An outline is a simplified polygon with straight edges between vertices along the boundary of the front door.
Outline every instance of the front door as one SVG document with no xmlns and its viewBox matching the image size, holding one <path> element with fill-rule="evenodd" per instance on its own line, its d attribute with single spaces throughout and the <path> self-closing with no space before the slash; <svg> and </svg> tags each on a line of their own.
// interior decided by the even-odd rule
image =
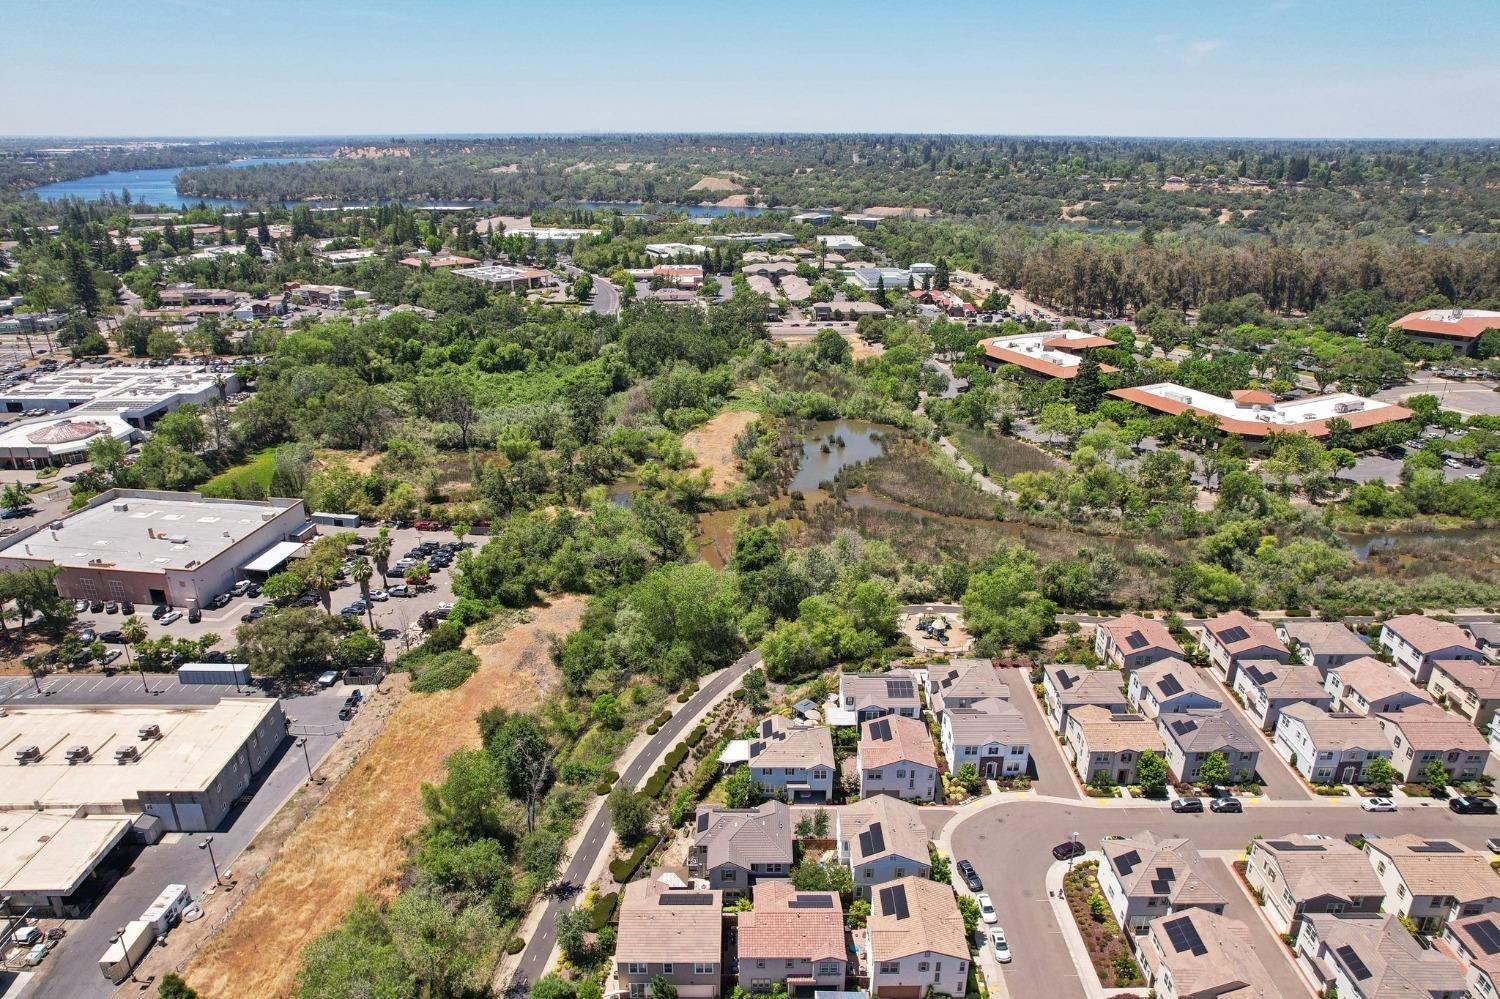
<svg viewBox="0 0 1500 999">
<path fill-rule="evenodd" d="M 1360 769 L 1360 764 L 1356 762 L 1348 762 L 1340 765 L 1337 770 L 1337 782 L 1341 784 L 1348 784 L 1353 783 L 1357 780 Z"/>
</svg>

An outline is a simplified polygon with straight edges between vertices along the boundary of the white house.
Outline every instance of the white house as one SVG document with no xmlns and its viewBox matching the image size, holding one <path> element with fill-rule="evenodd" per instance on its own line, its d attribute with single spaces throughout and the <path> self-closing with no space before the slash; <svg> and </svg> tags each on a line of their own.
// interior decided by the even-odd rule
<svg viewBox="0 0 1500 999">
<path fill-rule="evenodd" d="M 1226 897 L 1200 875 L 1205 861 L 1186 838 L 1158 838 L 1148 831 L 1133 837 L 1106 839 L 1101 846 L 1104 857 L 1098 872 L 1100 888 L 1121 927 L 1137 934 L 1143 933 L 1151 919 L 1188 908 L 1202 908 L 1222 914 L 1227 903 Z"/>
<path fill-rule="evenodd" d="M 963 708 L 946 708 L 939 714 L 940 740 L 950 773 L 956 773 L 965 762 L 974 764 L 980 776 L 987 779 L 1026 775 L 1029 762 L 1029 735 L 1024 718 L 1018 709 L 1009 702 L 998 698 L 982 698 Z"/>
<path fill-rule="evenodd" d="M 1424 685 L 1429 681 L 1432 664 L 1440 660 L 1466 660 L 1483 663 L 1484 656 L 1464 630 L 1455 624 L 1411 614 L 1392 617 L 1383 624 L 1379 641 L 1394 663 L 1415 684 Z"/>
<path fill-rule="evenodd" d="M 1392 751 L 1388 738 L 1376 718 L 1351 714 L 1330 714 L 1310 703 L 1291 705 L 1280 713 L 1272 745 L 1310 783 L 1352 784 L 1366 781 L 1370 763 L 1377 758 L 1391 759 Z"/>
<path fill-rule="evenodd" d="M 1149 718 L 1191 710 L 1219 709 L 1225 706 L 1225 698 L 1220 687 L 1206 679 L 1201 670 L 1178 658 L 1164 658 L 1131 671 L 1127 689 L 1127 695 L 1131 706 Z"/>
<path fill-rule="evenodd" d="M 1367 840 L 1365 847 L 1385 895 L 1384 911 L 1411 919 L 1423 932 L 1436 932 L 1450 921 L 1483 913 L 1500 911 L 1500 875 L 1490 868 L 1488 856 L 1451 840 L 1404 834 Z"/>
</svg>

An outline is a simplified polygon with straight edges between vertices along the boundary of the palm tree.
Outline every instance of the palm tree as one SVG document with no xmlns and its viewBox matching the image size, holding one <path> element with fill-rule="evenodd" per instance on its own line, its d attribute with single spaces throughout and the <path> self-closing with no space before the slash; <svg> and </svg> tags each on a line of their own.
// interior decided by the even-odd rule
<svg viewBox="0 0 1500 999">
<path fill-rule="evenodd" d="M 134 664 L 133 659 L 132 647 L 146 638 L 148 633 L 144 624 L 138 616 L 132 614 L 122 621 L 120 632 L 124 645 L 127 661 L 127 668 Z M 150 692 L 143 668 L 139 670 L 143 685 L 143 690 Z"/>
<path fill-rule="evenodd" d="M 368 551 L 383 579 L 388 573 L 388 563 L 393 547 L 393 540 L 387 527 L 381 527 L 368 546 Z"/>
<path fill-rule="evenodd" d="M 332 568 L 322 564 L 316 564 L 309 567 L 305 578 L 308 585 L 314 588 L 317 592 L 326 612 L 331 615 L 331 591 L 335 580 Z"/>
<path fill-rule="evenodd" d="M 361 557 L 356 562 L 352 571 L 353 578 L 359 583 L 363 600 L 365 602 L 370 629 L 374 632 L 373 613 L 373 606 L 370 597 L 370 581 L 373 575 L 373 569 L 368 559 Z"/>
</svg>

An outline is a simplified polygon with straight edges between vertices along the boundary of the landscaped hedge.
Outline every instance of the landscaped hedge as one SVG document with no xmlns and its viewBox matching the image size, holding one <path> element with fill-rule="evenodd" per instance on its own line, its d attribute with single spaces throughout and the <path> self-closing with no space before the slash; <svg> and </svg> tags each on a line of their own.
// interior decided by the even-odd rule
<svg viewBox="0 0 1500 999">
<path fill-rule="evenodd" d="M 673 713 L 669 710 L 663 710 L 652 722 L 658 729 L 670 720 Z"/>
<path fill-rule="evenodd" d="M 617 883 L 624 884 L 636 871 L 660 841 L 655 837 L 649 837 L 639 844 L 627 855 L 610 861 L 609 869 L 612 877 Z"/>
<path fill-rule="evenodd" d="M 666 765 L 671 769 L 675 770 L 683 761 L 686 757 L 689 751 L 689 746 L 685 743 L 679 743 L 670 750 L 665 758 Z"/>
<path fill-rule="evenodd" d="M 657 768 L 642 787 L 641 792 L 654 800 L 660 796 L 670 778 L 673 769 L 665 764 Z"/>
<path fill-rule="evenodd" d="M 619 893 L 611 892 L 598 897 L 595 901 L 590 912 L 590 928 L 592 932 L 598 932 L 609 923 L 619 902 Z"/>
<path fill-rule="evenodd" d="M 520 953 L 525 948 L 525 941 L 518 937 L 509 939 L 505 949 L 507 954 L 512 955 Z"/>
<path fill-rule="evenodd" d="M 697 746 L 707 734 L 707 730 L 705 726 L 701 724 L 693 729 L 684 740 L 687 746 L 691 748 Z"/>
</svg>

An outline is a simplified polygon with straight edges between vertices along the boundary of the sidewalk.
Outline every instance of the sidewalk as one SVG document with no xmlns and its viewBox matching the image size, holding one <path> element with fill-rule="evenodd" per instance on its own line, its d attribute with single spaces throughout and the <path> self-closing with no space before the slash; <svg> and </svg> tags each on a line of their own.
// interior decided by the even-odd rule
<svg viewBox="0 0 1500 999">
<path fill-rule="evenodd" d="M 1073 965 L 1078 973 L 1078 978 L 1087 999 L 1108 999 L 1115 996 L 1140 995 L 1144 987 L 1104 987 L 1099 980 L 1085 943 L 1069 908 L 1063 889 L 1064 879 L 1072 865 L 1063 861 L 1055 861 L 1049 866 L 1045 882 L 1050 906 Z M 1097 851 L 1089 851 L 1075 860 L 1076 865 L 1091 861 L 1104 864 L 1103 854 Z"/>
</svg>

